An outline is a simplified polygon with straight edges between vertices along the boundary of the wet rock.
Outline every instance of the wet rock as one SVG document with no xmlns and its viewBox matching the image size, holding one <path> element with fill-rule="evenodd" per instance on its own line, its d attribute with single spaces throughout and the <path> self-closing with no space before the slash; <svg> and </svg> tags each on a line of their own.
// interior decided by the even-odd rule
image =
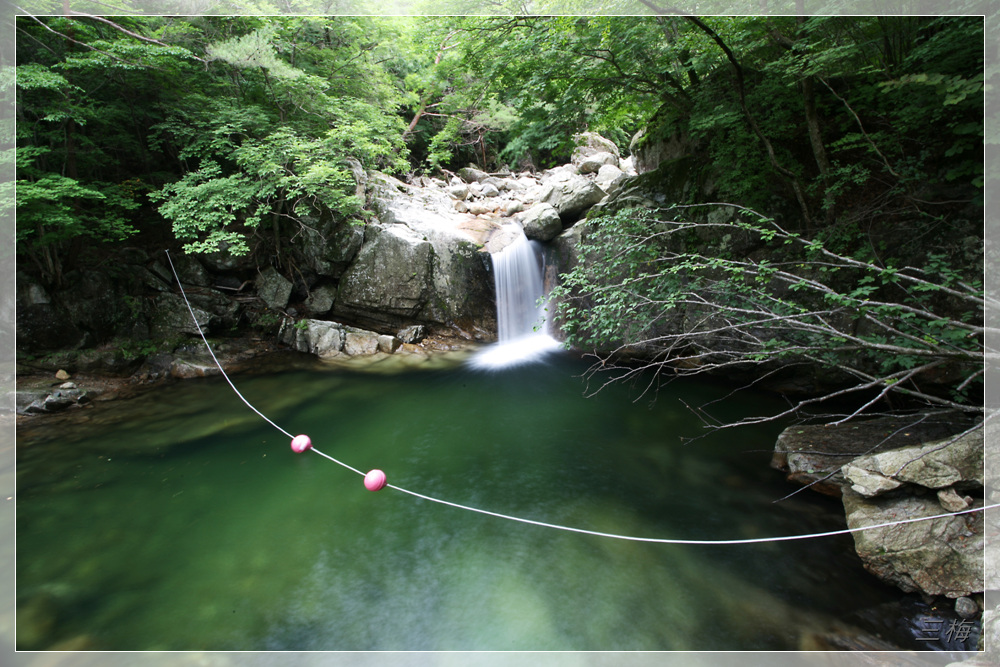
<svg viewBox="0 0 1000 667">
<path fill-rule="evenodd" d="M 955 610 L 956 614 L 963 618 L 969 619 L 978 616 L 979 612 L 979 607 L 971 598 L 963 596 L 957 598 L 955 601 Z"/>
<path fill-rule="evenodd" d="M 897 586 L 904 591 L 951 597 L 967 596 L 984 588 L 983 552 L 984 544 L 984 527 L 982 513 L 978 512 L 853 532 L 855 548 L 866 569 L 886 582 Z M 941 508 L 935 497 L 904 496 L 867 498 L 845 487 L 842 496 L 849 527 L 853 529 L 907 519 L 941 515 Z"/>
<path fill-rule="evenodd" d="M 293 286 L 291 282 L 277 272 L 274 268 L 269 266 L 261 272 L 256 281 L 257 294 L 261 297 L 271 310 L 282 310 L 287 306 Z"/>
<path fill-rule="evenodd" d="M 907 483 L 933 489 L 942 489 L 946 487 L 967 488 L 983 487 L 984 445 L 983 431 L 979 430 L 956 439 L 950 438 L 859 457 L 844 467 L 843 474 L 852 484 L 852 490 L 868 497 L 878 495 Z"/>
<path fill-rule="evenodd" d="M 169 372 L 170 376 L 180 379 L 186 379 L 198 377 L 203 377 L 220 374 L 219 369 L 211 359 L 207 355 L 204 357 L 193 357 L 187 358 L 178 356 L 174 358 L 169 368 Z"/>
<path fill-rule="evenodd" d="M 562 232 L 562 221 L 556 208 L 549 204 L 543 203 L 532 207 L 521 216 L 521 221 L 524 227 L 524 234 L 530 239 L 542 241 L 550 241 Z"/>
</svg>

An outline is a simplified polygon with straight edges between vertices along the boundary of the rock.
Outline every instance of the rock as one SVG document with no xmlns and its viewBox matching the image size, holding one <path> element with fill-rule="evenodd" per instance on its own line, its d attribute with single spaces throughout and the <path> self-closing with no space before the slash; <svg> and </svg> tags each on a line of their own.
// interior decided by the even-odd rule
<svg viewBox="0 0 1000 667">
<path fill-rule="evenodd" d="M 72 382 L 65 382 L 59 386 L 59 389 L 68 390 L 77 388 L 76 384 Z"/>
<path fill-rule="evenodd" d="M 549 204 L 543 203 L 534 206 L 526 211 L 521 217 L 525 235 L 530 239 L 542 241 L 550 241 L 562 232 L 562 221 L 556 208 Z"/>
<path fill-rule="evenodd" d="M 259 297 L 265 302 L 269 309 L 276 310 L 282 310 L 287 306 L 292 290 L 292 283 L 281 275 L 273 267 L 269 266 L 260 273 L 256 281 L 256 290 Z"/>
<path fill-rule="evenodd" d="M 163 339 L 173 338 L 179 335 L 198 335 L 200 326 L 204 331 L 208 331 L 212 318 L 212 314 L 192 305 L 195 318 L 194 321 L 182 296 L 169 293 L 163 293 L 155 297 L 150 324 L 151 337 Z"/>
<path fill-rule="evenodd" d="M 968 619 L 973 618 L 979 614 L 979 607 L 971 598 L 963 596 L 957 598 L 955 601 L 955 613 L 961 617 Z"/>
<path fill-rule="evenodd" d="M 836 497 L 840 495 L 842 487 L 849 485 L 841 469 L 854 458 L 869 453 L 876 453 L 896 447 L 902 447 L 939 439 L 955 432 L 954 423 L 923 420 L 890 417 L 831 426 L 819 425 L 801 425 L 787 428 L 778 437 L 770 467 L 786 472 L 788 481 L 811 486 L 812 490 Z"/>
<path fill-rule="evenodd" d="M 427 239 L 404 225 L 368 225 L 365 242 L 357 258 L 342 278 L 335 305 L 334 312 L 338 315 L 374 321 L 390 325 L 397 321 L 419 319 L 432 291 L 433 271 L 433 247 Z"/>
<path fill-rule="evenodd" d="M 171 255 L 171 259 L 177 272 L 182 284 L 186 286 L 190 285 L 202 287 L 207 287 L 211 285 L 211 279 L 205 268 L 197 258 L 191 255 L 183 254 L 176 256 Z M 177 282 L 167 266 L 166 269 L 166 283 L 173 285 Z M 154 269 L 160 263 L 155 262 Z"/>
<path fill-rule="evenodd" d="M 387 335 L 380 335 L 378 338 L 378 351 L 388 354 L 392 354 L 396 352 L 402 344 L 401 340 L 395 336 Z"/>
<path fill-rule="evenodd" d="M 453 185 L 448 188 L 448 194 L 456 200 L 463 201 L 467 199 L 470 193 L 467 185 L 463 183 L 458 185 Z"/>
<path fill-rule="evenodd" d="M 944 509 L 950 512 L 958 512 L 966 509 L 972 502 L 972 498 L 967 496 L 965 497 L 960 496 L 953 488 L 939 490 L 937 493 L 938 501 Z"/>
<path fill-rule="evenodd" d="M 311 291 L 310 295 L 305 302 L 306 307 L 315 314 L 325 314 L 331 310 L 335 301 L 336 291 L 333 287 L 323 286 Z"/>
<path fill-rule="evenodd" d="M 397 333 L 397 337 L 404 343 L 409 344 L 413 344 L 418 343 L 426 337 L 426 331 L 424 325 L 412 325 L 402 329 Z"/>
<path fill-rule="evenodd" d="M 500 192 L 498 188 L 494 185 L 490 183 L 486 183 L 482 185 L 481 195 L 484 197 L 495 197 L 499 196 Z"/>
<path fill-rule="evenodd" d="M 474 167 L 469 167 L 461 168 L 456 173 L 465 183 L 477 183 L 488 177 L 488 174 Z"/>
<path fill-rule="evenodd" d="M 302 229 L 293 241 L 293 248 L 300 266 L 307 268 L 317 275 L 331 278 L 335 280 L 339 279 L 360 250 L 364 236 L 363 226 L 348 220 L 336 220 L 330 215 L 325 215 L 318 218 L 303 218 Z"/>
<path fill-rule="evenodd" d="M 982 511 L 930 520 L 853 532 L 855 547 L 866 568 L 885 582 L 893 584 L 906 592 L 921 592 L 931 596 L 942 595 L 954 598 L 980 592 L 984 586 L 983 552 L 984 544 L 984 527 Z M 907 519 L 941 515 L 941 509 L 936 498 L 908 496 L 866 498 L 846 487 L 842 495 L 849 528 L 853 529 Z"/>
<path fill-rule="evenodd" d="M 306 319 L 293 323 L 290 319 L 286 319 L 283 323 L 278 335 L 279 340 L 300 352 L 314 354 L 320 357 L 326 357 L 335 356 L 341 353 L 344 347 L 345 329 L 343 325 L 335 322 L 311 319 Z"/>
<path fill-rule="evenodd" d="M 56 372 L 55 377 L 58 380 L 67 380 L 71 377 L 69 373 L 62 369 L 61 369 Z"/>
<path fill-rule="evenodd" d="M 614 166 L 617 170 L 618 166 L 618 157 L 610 152 L 598 152 L 584 157 L 582 155 L 580 160 L 577 164 L 581 174 L 598 173 L 601 168 L 605 166 Z"/>
<path fill-rule="evenodd" d="M 66 313 L 60 311 L 54 304 L 42 303 L 16 309 L 15 339 L 18 348 L 30 352 L 78 348 L 86 342 L 86 333 L 69 320 Z"/>
<path fill-rule="evenodd" d="M 601 201 L 607 195 L 599 187 L 584 177 L 575 175 L 569 175 L 565 178 L 551 181 L 552 191 L 540 201 L 553 205 L 563 220 L 576 221 L 587 209 Z"/>
<path fill-rule="evenodd" d="M 379 351 L 379 335 L 369 331 L 354 329 L 348 329 L 346 335 L 343 349 L 345 354 L 352 356 L 371 355 Z"/>
<path fill-rule="evenodd" d="M 169 369 L 169 376 L 180 379 L 185 379 L 210 376 L 220 374 L 219 369 L 211 359 L 207 355 L 204 357 L 197 357 L 189 358 L 175 357 L 171 363 Z"/>
<path fill-rule="evenodd" d="M 626 173 L 614 165 L 609 164 L 601 167 L 595 179 L 595 184 L 610 195 L 612 196 L 618 192 L 627 178 Z"/>
<path fill-rule="evenodd" d="M 620 157 L 620 153 L 618 148 L 615 143 L 593 132 L 585 132 L 580 134 L 574 135 L 573 139 L 576 145 L 571 158 L 574 164 L 580 164 L 584 158 L 600 153 L 604 152 L 612 154 L 616 158 Z"/>
<path fill-rule="evenodd" d="M 950 438 L 863 456 L 854 460 L 843 468 L 843 475 L 852 482 L 852 487 L 856 492 L 869 497 L 897 488 L 904 482 L 932 489 L 941 489 L 951 486 L 959 488 L 975 488 L 983 486 L 984 446 L 983 432 L 979 430 L 954 440 Z"/>
</svg>

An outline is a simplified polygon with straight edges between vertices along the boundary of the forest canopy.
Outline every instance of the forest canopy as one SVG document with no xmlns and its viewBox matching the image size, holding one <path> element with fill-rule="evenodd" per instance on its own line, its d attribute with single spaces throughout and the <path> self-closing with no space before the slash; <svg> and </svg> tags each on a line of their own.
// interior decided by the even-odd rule
<svg viewBox="0 0 1000 667">
<path fill-rule="evenodd" d="M 353 174 L 367 168 L 402 175 L 453 170 L 473 162 L 485 170 L 542 169 L 567 161 L 577 132 L 599 132 L 627 151 L 665 140 L 682 143 L 730 201 L 768 211 L 783 199 L 800 220 L 793 226 L 830 236 L 868 225 L 918 217 L 926 234 L 969 222 L 969 207 L 982 206 L 983 19 L 979 17 L 549 17 L 527 16 L 385 18 L 363 17 L 153 17 L 17 17 L 17 249 L 46 282 L 55 284 L 86 248 L 140 234 L 179 241 L 190 252 L 229 251 L 280 257 L 282 241 L 297 230 L 297 219 L 311 211 L 347 218 L 364 216 Z"/>
</svg>

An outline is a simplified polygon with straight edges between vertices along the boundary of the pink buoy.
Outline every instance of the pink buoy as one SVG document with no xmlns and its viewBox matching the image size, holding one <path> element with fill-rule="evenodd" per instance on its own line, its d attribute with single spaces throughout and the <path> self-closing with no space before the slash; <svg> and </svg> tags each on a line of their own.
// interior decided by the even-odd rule
<svg viewBox="0 0 1000 667">
<path fill-rule="evenodd" d="M 364 481 L 365 487 L 370 491 L 378 491 L 385 487 L 387 483 L 387 478 L 384 472 L 378 469 L 373 469 L 366 474 Z"/>
<path fill-rule="evenodd" d="M 312 444 L 310 437 L 307 435 L 301 434 L 294 437 L 291 442 L 291 449 L 297 453 L 301 453 L 311 448 Z"/>
</svg>

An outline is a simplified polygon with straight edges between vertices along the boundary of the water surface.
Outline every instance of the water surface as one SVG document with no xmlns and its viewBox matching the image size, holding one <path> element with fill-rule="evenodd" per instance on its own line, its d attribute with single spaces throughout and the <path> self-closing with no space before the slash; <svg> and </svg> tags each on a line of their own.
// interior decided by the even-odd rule
<svg viewBox="0 0 1000 667">
<path fill-rule="evenodd" d="M 390 489 L 368 493 L 360 477 L 313 453 L 294 454 L 286 438 L 247 409 L 220 378 L 174 383 L 130 400 L 104 403 L 72 415 L 36 421 L 19 431 L 17 518 L 18 649 L 46 649 L 68 641 L 87 648 L 119 650 L 610 650 L 797 649 L 810 634 L 838 630 L 851 612 L 891 600 L 894 594 L 863 571 L 848 537 L 746 546 L 681 546 L 620 541 L 520 524 L 423 501 Z M 834 530 L 844 526 L 840 503 L 805 493 L 775 505 L 790 489 L 768 464 L 778 426 L 718 433 L 686 445 L 683 437 L 704 433 L 685 406 L 725 395 L 726 388 L 684 380 L 664 388 L 653 405 L 622 386 L 585 398 L 580 361 L 556 354 L 543 363 L 491 372 L 457 368 L 385 375 L 315 367 L 233 378 L 250 401 L 287 430 L 310 435 L 317 448 L 363 471 L 379 467 L 393 484 L 429 495 L 506 514 L 600 531 L 653 537 L 728 539 Z M 726 401 L 717 407 L 729 418 L 771 407 L 762 396 L 752 402 Z"/>
</svg>

